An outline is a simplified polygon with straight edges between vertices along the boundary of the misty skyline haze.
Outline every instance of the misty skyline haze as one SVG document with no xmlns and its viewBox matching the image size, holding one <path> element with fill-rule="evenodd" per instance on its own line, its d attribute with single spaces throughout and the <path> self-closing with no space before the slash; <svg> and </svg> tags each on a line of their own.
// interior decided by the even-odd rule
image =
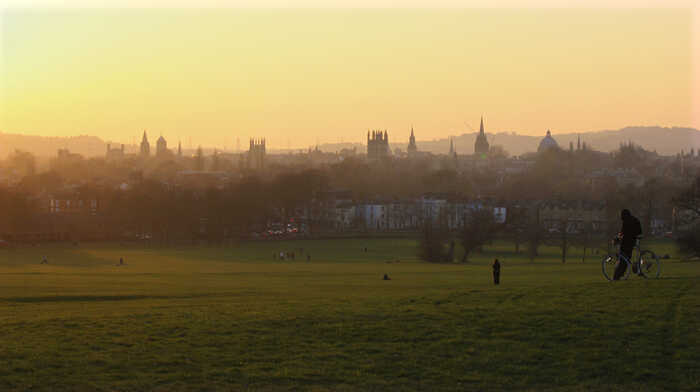
<svg viewBox="0 0 700 392">
<path fill-rule="evenodd" d="M 681 127 L 635 127 L 631 126 L 616 130 L 603 130 L 591 132 L 558 133 L 553 129 L 552 135 L 562 149 L 568 149 L 570 141 L 577 145 L 578 138 L 591 149 L 606 152 L 615 151 L 621 143 L 632 142 L 650 151 L 656 151 L 662 155 L 674 155 L 685 149 L 687 153 L 692 147 L 700 151 L 700 130 Z M 42 157 L 55 156 L 57 149 L 66 148 L 73 152 L 88 156 L 103 156 L 109 143 L 113 149 L 123 144 L 127 153 L 138 153 L 141 134 L 132 138 L 137 143 L 119 143 L 104 140 L 94 135 L 79 135 L 64 137 L 55 137 L 6 133 L 0 132 L 0 160 L 15 150 L 27 151 Z M 438 154 L 448 153 L 450 138 L 455 142 L 457 153 L 461 155 L 473 153 L 477 132 L 468 132 L 437 139 L 421 139 L 421 130 L 414 128 L 418 150 Z M 510 155 L 515 156 L 536 151 L 537 147 L 545 132 L 540 136 L 525 135 L 513 132 L 486 130 L 486 134 L 490 144 L 504 147 Z M 287 148 L 271 143 L 263 134 L 258 138 L 265 138 L 268 144 L 268 153 L 292 153 L 305 152 L 317 146 L 323 152 L 338 152 L 344 149 L 356 149 L 359 154 L 366 153 L 366 142 L 323 142 L 298 148 Z M 236 150 L 236 141 L 223 145 L 209 145 L 197 143 L 197 139 L 188 136 L 180 140 L 173 140 L 164 135 L 168 143 L 168 149 L 175 150 L 181 141 L 184 153 L 192 154 L 201 145 L 206 153 L 212 153 L 215 149 L 221 152 L 244 152 L 248 150 L 248 139 L 240 138 L 240 150 Z M 397 150 L 406 151 L 410 132 L 399 132 L 388 130 L 391 151 Z M 161 134 L 146 133 L 152 145 Z M 361 138 L 366 138 L 366 133 L 360 131 Z"/>
</svg>

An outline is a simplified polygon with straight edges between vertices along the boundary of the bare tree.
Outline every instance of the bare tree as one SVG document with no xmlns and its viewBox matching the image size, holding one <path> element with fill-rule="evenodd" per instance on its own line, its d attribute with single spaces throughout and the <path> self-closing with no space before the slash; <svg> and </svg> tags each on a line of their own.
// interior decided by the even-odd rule
<svg viewBox="0 0 700 392">
<path fill-rule="evenodd" d="M 508 209 L 507 219 L 504 228 L 514 242 L 515 250 L 515 254 L 520 253 L 520 245 L 525 239 L 525 235 L 528 225 L 528 213 L 527 209 L 516 205 L 510 205 Z"/>
<path fill-rule="evenodd" d="M 563 217 L 559 223 L 558 244 L 561 249 L 561 262 L 565 264 L 568 251 L 571 245 L 570 236 L 570 232 L 569 228 L 570 224 L 570 219 L 567 217 Z"/>
<path fill-rule="evenodd" d="M 539 212 L 539 207 L 535 207 L 534 216 L 531 217 L 531 223 L 527 230 L 527 234 L 528 254 L 531 264 L 538 255 L 538 249 L 540 245 L 541 245 L 545 238 L 545 234 L 544 229 L 540 223 Z"/>
<path fill-rule="evenodd" d="M 421 237 L 419 243 L 419 256 L 422 260 L 430 262 L 444 262 L 449 261 L 448 258 L 449 252 L 447 248 L 450 237 L 447 227 L 439 222 L 435 222 L 431 219 L 427 219 L 424 224 Z"/>
<path fill-rule="evenodd" d="M 463 263 L 468 261 L 468 255 L 475 250 L 492 241 L 500 226 L 495 221 L 493 213 L 490 209 L 484 208 L 478 208 L 471 211 L 465 219 L 460 235 L 460 240 L 464 250 L 464 254 L 462 260 Z"/>
<path fill-rule="evenodd" d="M 686 189 L 674 200 L 676 204 L 676 226 L 678 233 L 676 239 L 682 251 L 692 257 L 700 257 L 700 177 L 699 175 L 687 189 Z"/>
</svg>

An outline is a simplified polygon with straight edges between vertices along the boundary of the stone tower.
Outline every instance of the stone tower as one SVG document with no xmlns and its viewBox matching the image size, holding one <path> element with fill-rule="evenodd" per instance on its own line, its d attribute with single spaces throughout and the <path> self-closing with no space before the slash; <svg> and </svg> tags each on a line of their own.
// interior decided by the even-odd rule
<svg viewBox="0 0 700 392">
<path fill-rule="evenodd" d="M 162 157 L 166 155 L 168 151 L 167 148 L 167 142 L 162 135 L 158 138 L 156 145 L 156 156 L 158 157 Z"/>
<path fill-rule="evenodd" d="M 264 138 L 260 139 L 255 139 L 251 138 L 249 148 L 247 160 L 247 165 L 248 169 L 255 170 L 260 170 L 264 169 L 265 165 L 266 145 L 266 141 Z"/>
<path fill-rule="evenodd" d="M 389 157 L 390 152 L 389 148 L 388 133 L 385 129 L 383 133 L 381 130 L 375 130 L 373 131 L 368 131 L 367 138 L 367 156 L 368 160 L 381 160 Z"/>
</svg>

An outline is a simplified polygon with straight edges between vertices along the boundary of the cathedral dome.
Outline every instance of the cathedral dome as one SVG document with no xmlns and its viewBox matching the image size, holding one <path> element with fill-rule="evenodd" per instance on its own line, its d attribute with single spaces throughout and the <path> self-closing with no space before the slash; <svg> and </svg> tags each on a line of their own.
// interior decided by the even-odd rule
<svg viewBox="0 0 700 392">
<path fill-rule="evenodd" d="M 538 153 L 541 152 L 548 150 L 559 149 L 558 143 L 556 141 L 551 135 L 551 134 L 550 130 L 548 130 L 546 135 L 541 141 L 538 148 Z"/>
</svg>

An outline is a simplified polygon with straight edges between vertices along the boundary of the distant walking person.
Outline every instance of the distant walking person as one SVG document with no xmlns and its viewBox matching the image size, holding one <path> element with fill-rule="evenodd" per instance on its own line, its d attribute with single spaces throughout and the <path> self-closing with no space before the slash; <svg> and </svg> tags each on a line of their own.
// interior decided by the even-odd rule
<svg viewBox="0 0 700 392">
<path fill-rule="evenodd" d="M 493 276 L 495 286 L 500 284 L 500 272 L 501 266 L 498 260 L 499 259 L 495 259 L 493 265 Z"/>
<path fill-rule="evenodd" d="M 628 209 L 622 209 L 621 214 L 622 226 L 616 240 L 620 240 L 620 251 L 630 262 L 632 258 L 632 253 L 638 237 L 642 234 L 641 222 L 635 217 L 631 213 Z M 627 263 L 620 262 L 614 273 L 613 280 L 619 280 L 625 273 L 627 267 Z M 638 271 L 633 271 L 636 273 L 641 273 Z"/>
<path fill-rule="evenodd" d="M 43 258 L 40 264 L 48 264 L 48 261 L 46 257 L 43 257 Z"/>
<path fill-rule="evenodd" d="M 119 264 L 121 266 L 125 265 L 124 264 L 123 258 L 120 257 Z"/>
</svg>

